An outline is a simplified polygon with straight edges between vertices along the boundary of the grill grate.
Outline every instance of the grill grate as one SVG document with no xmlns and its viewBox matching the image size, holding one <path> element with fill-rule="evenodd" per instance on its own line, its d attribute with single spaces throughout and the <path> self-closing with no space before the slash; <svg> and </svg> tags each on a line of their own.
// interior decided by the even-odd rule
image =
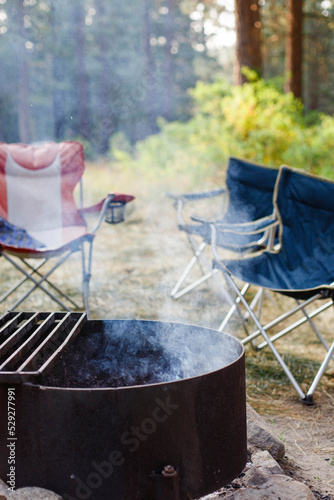
<svg viewBox="0 0 334 500">
<path fill-rule="evenodd" d="M 86 313 L 61 312 L 6 312 L 0 319 L 0 383 L 20 383 L 30 381 L 35 381 L 42 375 L 50 371 L 67 345 L 79 334 L 87 319 Z"/>
</svg>

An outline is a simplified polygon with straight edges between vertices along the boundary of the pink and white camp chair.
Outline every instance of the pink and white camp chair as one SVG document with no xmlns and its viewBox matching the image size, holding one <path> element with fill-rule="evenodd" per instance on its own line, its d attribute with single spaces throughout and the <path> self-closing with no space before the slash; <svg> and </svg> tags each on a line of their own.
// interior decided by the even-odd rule
<svg viewBox="0 0 334 500">
<path fill-rule="evenodd" d="M 42 290 L 63 309 L 70 310 L 69 306 L 64 303 L 64 298 L 72 309 L 81 309 L 72 299 L 49 280 L 50 275 L 75 252 L 82 252 L 82 287 L 84 307 L 89 317 L 89 306 L 88 301 L 92 259 L 92 247 L 95 234 L 105 216 L 107 221 L 112 223 L 121 222 L 125 204 L 135 198 L 133 196 L 115 193 L 110 194 L 96 205 L 82 208 L 82 176 L 85 168 L 83 146 L 74 140 L 60 143 L 48 142 L 38 145 L 14 144 L 0 143 L 0 247 L 1 255 L 25 276 L 0 297 L 0 304 L 29 279 L 33 285 L 8 310 L 13 310 L 36 289 Z M 99 219 L 94 229 L 89 230 L 83 215 L 94 212 L 99 213 Z M 42 275 L 40 268 L 53 257 L 59 258 L 46 273 Z M 74 189 L 80 182 L 80 207 L 78 208 L 74 198 Z M 28 260 L 39 259 L 38 264 L 33 266 Z"/>
</svg>

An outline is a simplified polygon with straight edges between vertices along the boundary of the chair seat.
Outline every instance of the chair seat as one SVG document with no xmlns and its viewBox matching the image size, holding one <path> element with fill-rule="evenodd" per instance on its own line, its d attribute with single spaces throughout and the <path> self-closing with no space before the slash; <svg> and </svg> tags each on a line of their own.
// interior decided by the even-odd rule
<svg viewBox="0 0 334 500">
<path fill-rule="evenodd" d="M 254 251 L 266 247 L 258 243 L 265 230 L 261 234 L 257 233 L 248 233 L 239 231 L 239 226 L 230 225 L 231 230 L 227 224 L 225 229 L 218 234 L 217 239 L 217 246 L 230 250 L 242 253 L 247 249 Z M 189 234 L 200 236 L 207 244 L 211 245 L 211 229 L 210 224 L 206 223 L 197 224 L 178 226 L 180 230 L 182 230 Z M 237 230 L 233 230 L 235 226 Z"/>
<path fill-rule="evenodd" d="M 285 248 L 279 254 L 266 253 L 253 257 L 234 260 L 223 260 L 218 263 L 214 260 L 214 267 L 222 267 L 235 277 L 248 283 L 290 296 L 291 297 L 304 300 L 312 296 L 316 293 L 321 293 L 326 297 L 330 297 L 334 296 L 334 261 L 331 266 L 329 261 L 333 261 L 333 258 L 327 258 L 327 266 L 318 265 L 314 266 L 311 261 L 307 259 L 296 261 L 294 266 L 291 265 L 291 260 L 287 258 Z"/>
<path fill-rule="evenodd" d="M 52 229 L 41 231 L 31 231 L 29 234 L 34 238 L 40 241 L 44 244 L 47 249 L 56 249 L 62 247 L 75 240 L 87 234 L 87 226 L 85 225 L 79 226 L 69 226 L 60 228 Z"/>
<path fill-rule="evenodd" d="M 91 240 L 94 238 L 94 234 L 88 232 L 86 226 L 70 226 L 57 229 L 42 231 L 35 231 L 28 234 L 37 242 L 40 242 L 41 245 L 34 248 L 19 247 L 15 245 L 3 243 L 0 242 L 1 250 L 21 258 L 39 258 L 56 256 L 66 251 L 71 249 L 72 251 L 79 247 L 83 241 Z"/>
</svg>

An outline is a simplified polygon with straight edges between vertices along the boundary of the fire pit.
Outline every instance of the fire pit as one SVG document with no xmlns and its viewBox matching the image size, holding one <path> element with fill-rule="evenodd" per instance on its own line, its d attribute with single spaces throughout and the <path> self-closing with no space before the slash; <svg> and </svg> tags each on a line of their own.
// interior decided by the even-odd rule
<svg viewBox="0 0 334 500">
<path fill-rule="evenodd" d="M 83 313 L 8 313 L 0 319 L 0 437 L 0 478 L 14 481 L 15 487 L 38 486 L 56 491 L 66 500 L 190 500 L 211 492 L 231 481 L 243 470 L 246 460 L 246 428 L 244 354 L 242 345 L 231 336 L 205 328 L 174 323 L 132 320 L 87 320 Z M 15 403 L 15 427 L 9 415 L 10 401 Z"/>
</svg>

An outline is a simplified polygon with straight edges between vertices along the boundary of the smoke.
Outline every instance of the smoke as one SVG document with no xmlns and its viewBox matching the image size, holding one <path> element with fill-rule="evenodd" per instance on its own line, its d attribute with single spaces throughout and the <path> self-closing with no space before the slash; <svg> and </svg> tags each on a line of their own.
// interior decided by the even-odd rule
<svg viewBox="0 0 334 500">
<path fill-rule="evenodd" d="M 222 368 L 239 358 L 242 352 L 242 346 L 234 339 L 228 335 L 202 327 L 185 325 L 176 323 L 128 320 L 91 322 L 63 356 L 49 376 L 42 382 L 47 385 L 77 387 L 118 387 L 169 382 L 202 375 Z M 96 327 L 95 331 L 90 331 Z"/>
</svg>

